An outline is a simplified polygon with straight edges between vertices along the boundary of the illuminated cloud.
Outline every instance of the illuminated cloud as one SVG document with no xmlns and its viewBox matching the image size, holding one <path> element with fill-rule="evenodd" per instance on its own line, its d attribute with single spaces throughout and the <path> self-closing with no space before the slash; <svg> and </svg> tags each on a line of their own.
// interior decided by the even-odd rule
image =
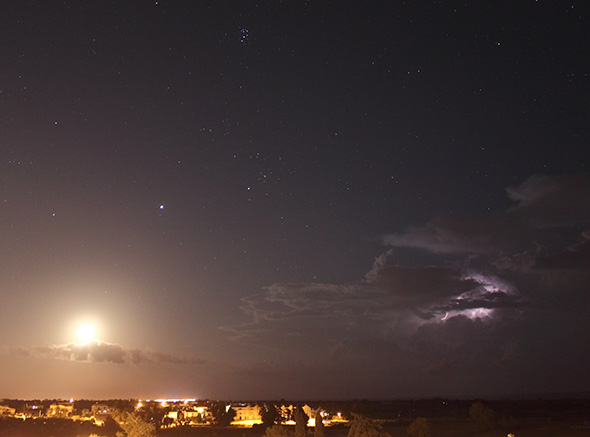
<svg viewBox="0 0 590 437">
<path fill-rule="evenodd" d="M 21 355 L 34 357 L 60 360 L 101 363 L 114 363 L 119 364 L 130 363 L 134 364 L 155 363 L 171 363 L 175 364 L 202 363 L 202 361 L 163 353 L 154 351 L 127 348 L 123 346 L 116 344 L 97 341 L 91 341 L 83 344 L 72 343 L 57 345 L 48 345 L 33 347 L 23 347 L 15 348 L 14 351 Z"/>
<path fill-rule="evenodd" d="M 389 265 L 388 260 L 393 254 L 389 251 L 376 258 L 373 266 L 363 279 L 351 284 L 327 284 L 323 283 L 295 284 L 276 283 L 264 288 L 262 292 L 242 298 L 242 311 L 251 321 L 238 326 L 227 326 L 222 328 L 232 333 L 232 338 L 242 340 L 246 338 L 257 340 L 274 332 L 273 325 L 279 324 L 292 326 L 294 330 L 303 330 L 312 325 L 323 324 L 331 327 L 323 332 L 337 331 L 339 336 L 363 333 L 368 335 L 393 329 L 407 333 L 419 325 L 429 321 L 440 322 L 461 314 L 473 318 L 489 316 L 497 309 L 523 308 L 525 302 L 513 283 L 494 274 L 485 274 L 469 268 L 445 266 L 406 267 L 398 265 Z"/>
</svg>

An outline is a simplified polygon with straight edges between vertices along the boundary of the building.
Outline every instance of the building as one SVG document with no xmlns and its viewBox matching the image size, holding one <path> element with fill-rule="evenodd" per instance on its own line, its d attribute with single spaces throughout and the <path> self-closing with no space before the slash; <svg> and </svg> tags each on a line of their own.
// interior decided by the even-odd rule
<svg viewBox="0 0 590 437">
<path fill-rule="evenodd" d="M 116 409 L 105 404 L 95 404 L 91 406 L 91 415 L 96 425 L 103 426 L 108 418 L 112 416 L 112 414 Z"/>
<path fill-rule="evenodd" d="M 43 416 L 44 410 L 44 406 L 39 404 L 25 404 L 23 413 L 22 414 L 23 418 L 38 418 Z"/>
<path fill-rule="evenodd" d="M 64 418 L 70 418 L 73 414 L 73 403 L 61 403 L 51 404 L 46 414 L 47 417 Z"/>
<path fill-rule="evenodd" d="M 194 426 L 201 425 L 206 425 L 212 421 L 212 415 L 208 407 L 195 404 L 191 405 L 187 403 L 182 405 L 178 406 L 167 413 L 165 417 L 166 417 L 172 421 L 171 426 L 184 425 L 190 425 Z"/>
<path fill-rule="evenodd" d="M 261 424 L 262 422 L 261 411 L 260 406 L 256 405 L 240 404 L 233 404 L 231 407 L 235 412 L 234 420 L 232 421 L 231 425 L 247 427 L 251 427 L 256 424 Z"/>
</svg>

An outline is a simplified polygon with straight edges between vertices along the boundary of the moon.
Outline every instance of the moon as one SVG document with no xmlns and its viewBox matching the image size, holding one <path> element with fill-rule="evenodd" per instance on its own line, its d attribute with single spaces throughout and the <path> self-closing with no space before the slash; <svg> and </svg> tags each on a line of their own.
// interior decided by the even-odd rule
<svg viewBox="0 0 590 437">
<path fill-rule="evenodd" d="M 78 327 L 77 334 L 79 340 L 85 343 L 95 339 L 95 330 L 93 326 L 89 324 L 85 324 Z"/>
</svg>

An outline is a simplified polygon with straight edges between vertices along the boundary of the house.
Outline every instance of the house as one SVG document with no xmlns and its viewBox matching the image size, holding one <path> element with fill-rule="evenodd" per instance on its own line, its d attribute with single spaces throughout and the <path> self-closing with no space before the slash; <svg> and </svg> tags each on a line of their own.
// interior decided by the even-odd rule
<svg viewBox="0 0 590 437">
<path fill-rule="evenodd" d="M 262 422 L 261 411 L 260 406 L 256 405 L 240 404 L 234 404 L 230 407 L 235 411 L 234 421 L 230 424 L 236 426 L 251 427 L 256 424 L 261 424 Z"/>
<path fill-rule="evenodd" d="M 103 426 L 108 418 L 112 416 L 112 414 L 116 409 L 105 404 L 98 404 L 98 403 L 91 406 L 91 414 L 95 424 L 101 426 Z"/>
<path fill-rule="evenodd" d="M 69 402 L 70 403 L 59 403 L 51 404 L 46 414 L 47 417 L 64 418 L 70 418 L 73 414 L 73 403 Z"/>
<path fill-rule="evenodd" d="M 44 406 L 40 404 L 25 404 L 23 413 L 23 417 L 26 418 L 38 418 L 43 416 L 44 408 Z"/>
<path fill-rule="evenodd" d="M 212 421 L 212 415 L 207 406 L 205 406 L 184 404 L 168 412 L 165 417 L 174 423 L 172 426 L 181 425 L 203 425 Z"/>
</svg>

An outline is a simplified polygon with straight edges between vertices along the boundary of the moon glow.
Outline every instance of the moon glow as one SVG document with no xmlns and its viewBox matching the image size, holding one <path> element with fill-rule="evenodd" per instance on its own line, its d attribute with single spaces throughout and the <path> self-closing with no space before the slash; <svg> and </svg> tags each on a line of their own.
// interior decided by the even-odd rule
<svg viewBox="0 0 590 437">
<path fill-rule="evenodd" d="M 78 339 L 83 342 L 88 342 L 94 339 L 95 339 L 95 330 L 93 326 L 89 324 L 85 324 L 78 327 L 77 333 Z"/>
</svg>

